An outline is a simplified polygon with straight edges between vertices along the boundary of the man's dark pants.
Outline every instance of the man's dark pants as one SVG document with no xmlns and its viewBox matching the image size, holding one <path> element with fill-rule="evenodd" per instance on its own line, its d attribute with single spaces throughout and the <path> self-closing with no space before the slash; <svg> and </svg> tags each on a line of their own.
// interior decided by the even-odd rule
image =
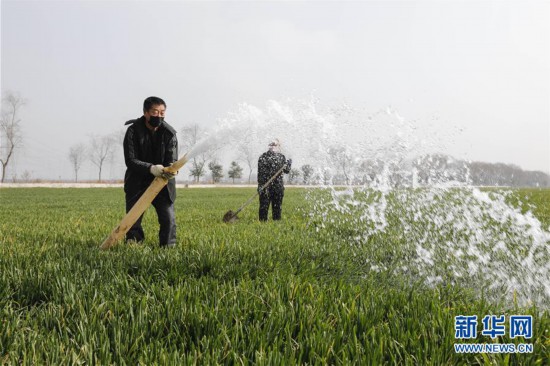
<svg viewBox="0 0 550 366">
<path fill-rule="evenodd" d="M 268 212 L 270 204 L 272 208 L 272 216 L 273 220 L 280 220 L 281 218 L 282 205 L 284 194 L 284 188 L 275 188 L 271 187 L 262 191 L 259 196 L 260 203 L 259 212 L 259 221 L 267 221 L 268 217 Z"/>
<path fill-rule="evenodd" d="M 176 243 L 176 228 L 174 204 L 169 198 L 165 188 L 164 190 L 159 193 L 152 203 L 156 210 L 160 227 L 159 236 L 159 242 L 160 246 L 172 245 Z M 141 215 L 134 225 L 129 230 L 126 235 L 126 240 L 134 240 L 141 243 L 145 237 L 143 229 L 141 225 L 143 215 Z M 126 212 L 128 212 L 139 199 L 142 194 L 138 194 L 131 197 L 127 194 L 126 197 Z"/>
</svg>

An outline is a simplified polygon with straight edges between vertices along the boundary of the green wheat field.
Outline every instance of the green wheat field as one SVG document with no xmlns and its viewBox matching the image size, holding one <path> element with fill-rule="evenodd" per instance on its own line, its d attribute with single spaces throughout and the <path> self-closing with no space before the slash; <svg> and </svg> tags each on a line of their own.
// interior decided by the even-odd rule
<svg viewBox="0 0 550 366">
<path fill-rule="evenodd" d="M 282 222 L 257 222 L 258 205 L 256 200 L 242 212 L 238 223 L 226 224 L 221 221 L 226 210 L 235 210 L 255 192 L 253 188 L 179 189 L 177 203 L 178 246 L 174 249 L 159 249 L 157 243 L 158 226 L 153 208 L 145 214 L 144 225 L 147 238 L 143 245 L 120 244 L 108 251 L 101 251 L 97 248 L 124 215 L 124 196 L 122 188 L 59 189 L 37 188 L 2 188 L 0 192 L 0 364 L 15 365 L 146 365 L 227 364 L 290 365 L 294 364 L 427 365 L 479 364 L 484 365 L 548 365 L 550 345 L 548 306 L 534 305 L 525 308 L 513 303 L 490 303 L 474 289 L 445 286 L 428 287 L 420 283 L 366 270 L 359 250 L 348 243 L 344 234 L 317 230 L 307 217 L 308 205 L 303 188 L 286 189 Z M 529 314 L 533 316 L 533 339 L 479 336 L 464 343 L 533 343 L 533 354 L 456 354 L 453 347 L 455 340 L 454 316 L 477 315 L 479 319 L 488 314 Z M 517 191 L 522 200 L 535 206 L 534 213 L 546 228 L 550 225 L 550 190 Z M 380 237 L 394 247 L 398 241 Z"/>
</svg>

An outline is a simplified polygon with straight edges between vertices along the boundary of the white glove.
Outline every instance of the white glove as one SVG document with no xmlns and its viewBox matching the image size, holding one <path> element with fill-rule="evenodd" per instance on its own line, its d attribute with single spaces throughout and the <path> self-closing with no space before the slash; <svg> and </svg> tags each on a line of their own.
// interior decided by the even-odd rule
<svg viewBox="0 0 550 366">
<path fill-rule="evenodd" d="M 164 169 L 163 165 L 162 165 L 158 164 L 160 165 L 152 165 L 150 168 L 150 173 L 156 177 L 157 177 L 161 176 L 163 173 L 163 169 Z"/>
<path fill-rule="evenodd" d="M 169 180 L 175 178 L 175 177 L 178 173 L 179 172 L 171 173 L 173 172 L 163 171 L 162 176 L 165 179 Z M 172 166 L 172 164 L 169 165 Z"/>
</svg>

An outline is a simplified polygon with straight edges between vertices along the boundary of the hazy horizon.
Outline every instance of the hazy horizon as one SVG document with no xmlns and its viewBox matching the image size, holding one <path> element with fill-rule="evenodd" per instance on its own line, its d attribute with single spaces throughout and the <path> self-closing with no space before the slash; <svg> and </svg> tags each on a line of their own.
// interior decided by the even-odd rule
<svg viewBox="0 0 550 366">
<path fill-rule="evenodd" d="M 143 100 L 150 95 L 162 97 L 168 104 L 166 120 L 179 132 L 184 125 L 197 124 L 205 128 L 212 127 L 243 103 L 263 108 L 272 101 L 316 99 L 321 110 L 344 105 L 375 112 L 391 107 L 407 120 L 416 121 L 426 135 L 447 133 L 446 153 L 459 159 L 518 165 L 524 170 L 550 172 L 550 25 L 548 21 L 550 3 L 546 1 L 302 1 L 71 1 L 5 1 L 0 2 L 1 20 L 1 90 L 18 92 L 28 102 L 21 111 L 24 144 L 8 168 L 7 181 L 28 171 L 33 179 L 74 179 L 68 157 L 69 148 L 76 143 L 88 143 L 91 134 L 103 135 L 123 130 L 125 121 L 140 116 Z M 105 179 L 121 179 L 124 173 L 121 146 L 116 149 L 117 162 L 106 167 Z M 97 169 L 87 162 L 78 174 L 82 180 L 97 178 Z"/>
</svg>

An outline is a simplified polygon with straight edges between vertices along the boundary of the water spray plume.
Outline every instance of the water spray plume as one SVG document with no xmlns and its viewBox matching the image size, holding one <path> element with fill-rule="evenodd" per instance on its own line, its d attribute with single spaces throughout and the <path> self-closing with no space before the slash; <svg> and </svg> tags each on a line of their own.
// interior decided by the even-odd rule
<svg viewBox="0 0 550 366">
<path fill-rule="evenodd" d="M 509 203 L 513 193 L 502 190 L 485 191 L 473 186 L 470 177 L 469 162 L 458 157 L 454 158 L 444 153 L 461 130 L 459 126 L 427 125 L 421 121 L 408 120 L 391 107 L 373 113 L 345 105 L 324 109 L 315 101 L 288 100 L 282 101 L 269 101 L 263 109 L 243 103 L 222 119 L 215 130 L 188 153 L 189 159 L 212 145 L 217 145 L 229 155 L 238 144 L 246 143 L 260 155 L 272 138 L 280 138 L 283 153 L 294 160 L 295 166 L 308 165 L 314 168 L 308 182 L 322 188 L 312 189 L 308 194 L 310 208 L 307 213 L 317 230 L 348 233 L 339 239 L 342 245 L 351 246 L 369 271 L 391 271 L 412 279 L 419 279 L 431 286 L 440 284 L 457 285 L 477 289 L 483 297 L 497 299 L 499 294 L 511 301 L 514 293 L 521 304 L 537 303 L 544 307 L 550 305 L 550 233 L 530 211 Z M 399 246 L 392 249 L 392 242 Z"/>
</svg>

